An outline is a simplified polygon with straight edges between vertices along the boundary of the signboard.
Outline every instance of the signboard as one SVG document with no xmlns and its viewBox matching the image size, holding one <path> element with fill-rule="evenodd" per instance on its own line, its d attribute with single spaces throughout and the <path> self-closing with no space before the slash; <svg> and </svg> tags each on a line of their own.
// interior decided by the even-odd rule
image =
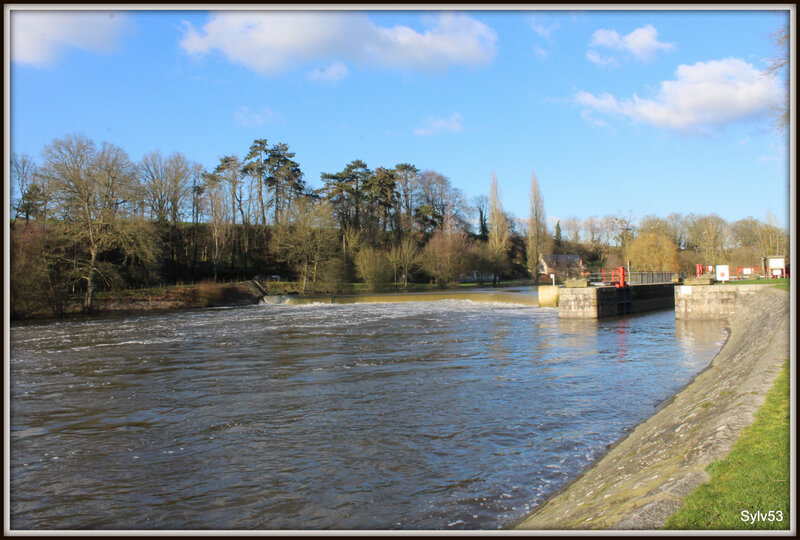
<svg viewBox="0 0 800 540">
<path fill-rule="evenodd" d="M 783 269 L 785 266 L 785 258 L 781 257 L 774 258 L 768 258 L 768 264 L 770 269 Z"/>
<path fill-rule="evenodd" d="M 743 268 L 743 274 L 747 276 L 752 275 L 752 270 L 754 269 L 747 267 L 749 268 Z"/>
<path fill-rule="evenodd" d="M 729 273 L 729 269 L 728 265 L 716 265 L 716 280 L 724 282 L 730 279 Z"/>
</svg>

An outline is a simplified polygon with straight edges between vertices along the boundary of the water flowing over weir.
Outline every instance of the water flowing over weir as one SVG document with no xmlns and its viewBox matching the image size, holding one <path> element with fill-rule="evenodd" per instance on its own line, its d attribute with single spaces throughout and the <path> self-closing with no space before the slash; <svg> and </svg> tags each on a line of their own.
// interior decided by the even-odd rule
<svg viewBox="0 0 800 540">
<path fill-rule="evenodd" d="M 579 472 L 708 364 L 725 339 L 724 322 L 678 322 L 670 311 L 598 322 L 559 320 L 557 311 L 520 304 L 482 303 L 451 299 L 445 301 L 332 305 L 264 305 L 50 323 L 18 324 L 11 329 L 11 525 L 13 529 L 68 528 L 147 529 L 493 529 L 519 518 Z"/>
</svg>

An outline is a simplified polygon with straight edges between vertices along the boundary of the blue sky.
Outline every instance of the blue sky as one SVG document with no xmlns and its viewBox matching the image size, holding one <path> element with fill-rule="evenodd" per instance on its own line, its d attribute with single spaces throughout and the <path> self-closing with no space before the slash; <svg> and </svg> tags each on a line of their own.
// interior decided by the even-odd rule
<svg viewBox="0 0 800 540">
<path fill-rule="evenodd" d="M 730 221 L 750 216 L 764 220 L 771 211 L 785 227 L 789 224 L 789 136 L 773 127 L 770 105 L 782 92 L 781 82 L 759 75 L 777 52 L 770 34 L 789 21 L 788 11 L 366 11 L 293 12 L 181 11 L 52 12 L 10 10 L 10 148 L 38 159 L 42 148 L 55 138 L 76 132 L 121 146 L 135 162 L 149 151 L 180 152 L 211 170 L 228 153 L 243 157 L 256 137 L 289 144 L 311 187 L 321 187 L 320 172 L 338 172 L 356 158 L 373 168 L 406 162 L 444 174 L 469 197 L 489 193 L 492 173 L 497 176 L 505 209 L 520 217 L 527 216 L 531 173 L 537 175 L 549 219 L 583 218 L 620 213 L 638 218 L 650 214 L 715 213 Z"/>
</svg>

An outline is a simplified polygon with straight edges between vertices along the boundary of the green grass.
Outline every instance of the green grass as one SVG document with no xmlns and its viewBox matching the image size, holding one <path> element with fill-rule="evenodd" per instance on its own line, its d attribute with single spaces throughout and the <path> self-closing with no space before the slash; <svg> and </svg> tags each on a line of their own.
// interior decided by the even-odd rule
<svg viewBox="0 0 800 540">
<path fill-rule="evenodd" d="M 752 425 L 744 430 L 730 453 L 721 461 L 716 461 L 706 468 L 713 478 L 685 498 L 683 508 L 667 520 L 664 529 L 695 530 L 760 530 L 773 529 L 784 530 L 789 528 L 790 479 L 789 412 L 789 367 L 787 361 Z M 751 515 L 761 511 L 762 517 L 772 510 L 775 520 L 758 519 L 753 523 L 742 519 L 743 510 Z M 778 512 L 783 519 L 777 522 Z"/>
<path fill-rule="evenodd" d="M 790 291 L 790 278 L 777 278 L 773 279 L 755 279 L 735 280 L 724 282 L 724 284 L 752 284 L 771 285 L 781 290 Z"/>
<path fill-rule="evenodd" d="M 743 284 L 751 284 L 774 285 L 784 285 L 788 286 L 790 282 L 790 278 L 775 278 L 773 279 L 747 279 L 726 281 L 725 284 L 730 284 L 734 285 Z"/>
</svg>

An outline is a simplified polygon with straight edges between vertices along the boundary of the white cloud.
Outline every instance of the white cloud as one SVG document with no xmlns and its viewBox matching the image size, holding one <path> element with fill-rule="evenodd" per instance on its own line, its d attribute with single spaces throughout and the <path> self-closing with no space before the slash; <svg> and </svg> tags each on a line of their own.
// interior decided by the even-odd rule
<svg viewBox="0 0 800 540">
<path fill-rule="evenodd" d="M 540 47 L 536 46 L 533 47 L 533 52 L 540 58 L 545 58 L 548 56 L 548 52 L 544 49 Z"/>
<path fill-rule="evenodd" d="M 600 29 L 593 34 L 590 43 L 590 47 L 604 48 L 626 52 L 631 54 L 638 59 L 644 61 L 652 60 L 659 51 L 669 51 L 675 48 L 674 44 L 657 41 L 658 31 L 651 25 L 645 25 L 624 36 L 620 36 L 616 30 Z M 605 58 L 600 56 L 597 52 L 590 50 L 587 56 L 591 61 L 603 65 L 611 63 L 607 61 L 603 62 L 596 61 Z"/>
<path fill-rule="evenodd" d="M 179 45 L 188 53 L 200 56 L 217 50 L 231 62 L 245 67 L 263 75 L 273 75 L 309 62 L 329 61 L 341 64 L 348 62 L 394 69 L 440 70 L 450 65 L 480 65 L 488 63 L 494 56 L 497 36 L 493 29 L 474 19 L 461 14 L 442 14 L 437 17 L 422 17 L 431 27 L 422 33 L 405 26 L 383 27 L 373 24 L 366 14 L 345 12 L 316 12 L 308 11 L 292 12 L 262 11 L 217 13 L 199 30 L 186 22 L 184 36 Z"/>
<path fill-rule="evenodd" d="M 554 33 L 561 25 L 557 22 L 547 24 L 541 17 L 531 16 L 528 19 L 528 24 L 534 32 L 544 39 L 549 41 Z"/>
<path fill-rule="evenodd" d="M 622 112 L 619 104 L 613 96 L 607 93 L 604 93 L 598 96 L 582 91 L 581 91 L 576 94 L 576 100 L 579 104 L 602 113 L 617 113 Z"/>
<path fill-rule="evenodd" d="M 128 28 L 127 18 L 123 13 L 111 11 L 57 11 L 15 10 L 10 12 L 11 56 L 12 61 L 40 67 L 54 65 L 69 48 L 95 52 L 109 52 L 115 49 L 121 36 Z"/>
<path fill-rule="evenodd" d="M 675 49 L 674 44 L 657 41 L 658 32 L 651 24 L 646 26 L 635 30 L 623 37 L 624 48 L 629 51 L 640 60 L 647 61 L 654 57 L 658 51 L 670 51 Z"/>
<path fill-rule="evenodd" d="M 456 112 L 448 118 L 436 118 L 430 117 L 425 119 L 421 122 L 421 126 L 414 130 L 414 134 L 421 136 L 430 136 L 446 132 L 459 132 L 462 128 L 462 117 L 460 113 Z"/>
<path fill-rule="evenodd" d="M 779 81 L 763 76 L 761 72 L 741 59 L 726 59 L 679 66 L 676 72 L 676 79 L 662 82 L 658 94 L 652 99 L 643 99 L 635 95 L 630 99 L 619 100 L 606 92 L 598 96 L 585 92 L 578 92 L 575 96 L 576 103 L 605 114 L 616 113 L 663 128 L 687 132 L 704 132 L 736 121 L 757 117 L 769 112 L 771 104 L 781 97 L 781 87 Z"/>
<path fill-rule="evenodd" d="M 598 29 L 593 35 L 591 39 L 590 45 L 611 48 L 622 48 L 622 40 L 617 32 L 614 30 Z"/>
<path fill-rule="evenodd" d="M 318 68 L 309 73 L 308 79 L 313 82 L 333 83 L 338 82 L 348 75 L 349 71 L 346 65 L 337 62 L 330 65 L 330 66 L 323 68 Z"/>
<path fill-rule="evenodd" d="M 612 66 L 618 66 L 619 62 L 615 58 L 607 56 L 603 56 L 595 51 L 590 49 L 586 55 L 589 60 L 594 63 L 601 66 L 611 65 Z"/>
<path fill-rule="evenodd" d="M 596 118 L 590 110 L 583 110 L 581 113 L 582 118 L 588 123 L 594 124 L 606 128 L 610 126 L 606 122 Z"/>
<path fill-rule="evenodd" d="M 235 113 L 235 120 L 236 124 L 242 127 L 251 127 L 260 126 L 277 119 L 277 115 L 272 110 L 267 107 L 255 111 L 245 106 L 241 106 Z"/>
</svg>

